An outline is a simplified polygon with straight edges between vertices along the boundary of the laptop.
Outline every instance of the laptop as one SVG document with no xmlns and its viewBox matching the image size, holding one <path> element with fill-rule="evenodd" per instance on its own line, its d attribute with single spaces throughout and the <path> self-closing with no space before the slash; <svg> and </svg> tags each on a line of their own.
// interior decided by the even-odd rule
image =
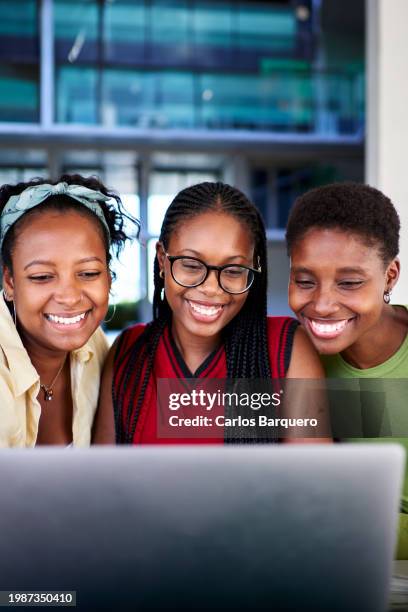
<svg viewBox="0 0 408 612">
<path fill-rule="evenodd" d="M 403 449 L 395 445 L 302 445 L 215 447 L 103 447 L 81 450 L 47 448 L 0 451 L 0 591 L 75 591 L 77 610 L 188 611 L 235 610 L 262 611 L 384 611 L 387 607 L 404 459 Z"/>
</svg>

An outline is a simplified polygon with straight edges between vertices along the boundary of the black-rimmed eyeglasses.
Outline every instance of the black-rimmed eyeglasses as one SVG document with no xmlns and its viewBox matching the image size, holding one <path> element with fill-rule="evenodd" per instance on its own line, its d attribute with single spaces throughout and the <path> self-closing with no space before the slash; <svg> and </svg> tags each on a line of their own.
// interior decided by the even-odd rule
<svg viewBox="0 0 408 612">
<path fill-rule="evenodd" d="M 215 266 L 209 265 L 199 259 L 194 257 L 178 256 L 172 256 L 165 252 L 165 254 L 170 263 L 172 277 L 177 284 L 187 288 L 197 287 L 205 282 L 211 270 L 216 271 L 219 286 L 228 293 L 233 294 L 240 294 L 248 291 L 254 281 L 255 275 L 261 272 L 261 266 L 257 269 L 246 266 L 233 264 L 228 264 L 220 266 Z"/>
</svg>

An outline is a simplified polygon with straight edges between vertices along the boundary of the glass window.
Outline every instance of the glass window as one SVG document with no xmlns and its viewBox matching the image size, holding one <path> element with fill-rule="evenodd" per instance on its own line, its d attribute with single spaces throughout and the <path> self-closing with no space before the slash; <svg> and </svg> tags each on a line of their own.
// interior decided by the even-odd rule
<svg viewBox="0 0 408 612">
<path fill-rule="evenodd" d="M 293 9 L 282 9 L 274 7 L 260 6 L 249 5 L 237 7 L 237 29 L 236 34 L 239 40 L 239 45 L 243 50 L 248 49 L 255 49 L 273 51 L 290 51 L 295 49 L 297 24 L 296 17 Z"/>
<path fill-rule="evenodd" d="M 178 72 L 165 72 L 160 74 L 155 75 L 155 99 L 157 111 L 155 117 L 155 124 L 159 127 L 192 127 L 194 124 L 194 89 L 193 74 Z"/>
<path fill-rule="evenodd" d="M 286 74 L 282 72 L 270 77 L 258 77 L 250 75 L 214 75 L 206 74 L 201 77 L 200 85 L 201 97 L 201 121 L 207 128 L 226 128 L 269 129 L 283 130 L 292 129 L 309 129 L 309 125 L 312 119 L 312 110 L 310 102 L 311 90 L 310 79 Z"/>
<path fill-rule="evenodd" d="M 269 217 L 269 207 L 268 205 L 270 200 L 269 191 L 269 182 L 270 184 L 268 168 L 254 168 L 251 172 L 251 200 L 256 205 L 260 212 L 265 223 L 266 227 L 271 227 L 268 217 Z"/>
<path fill-rule="evenodd" d="M 80 66 L 86 62 L 95 63 L 99 60 L 99 52 L 98 35 L 100 18 L 99 3 L 95 0 L 54 0 L 55 49 L 56 71 L 56 122 L 88 124 L 99 123 L 98 94 L 99 71 L 96 67 Z"/>
<path fill-rule="evenodd" d="M 110 70 L 104 72 L 103 77 L 102 116 L 104 125 L 124 125 L 142 127 L 190 127 L 194 125 L 193 75 L 187 73 L 163 72 L 140 72 L 120 69 Z"/>
<path fill-rule="evenodd" d="M 244 127 L 251 128 L 258 121 L 259 117 L 254 111 L 258 104 L 256 89 L 258 84 L 256 76 L 243 75 L 237 76 L 204 74 L 201 78 L 200 86 L 202 105 L 201 119 L 206 128 L 225 128 Z"/>
<path fill-rule="evenodd" d="M 201 2 L 196 4 L 194 11 L 194 37 L 195 43 L 199 45 L 223 47 L 231 47 L 232 14 L 233 10 L 230 4 L 225 4 L 221 2 L 217 4 L 207 2 Z"/>
<path fill-rule="evenodd" d="M 346 158 L 341 160 L 330 160 L 326 163 L 319 163 L 311 161 L 307 164 L 302 164 L 284 167 L 252 168 L 251 173 L 251 197 L 260 210 L 266 223 L 268 229 L 278 229 L 283 230 L 286 226 L 289 212 L 296 198 L 310 189 L 329 183 L 349 180 L 361 182 L 364 176 L 364 164 L 362 158 L 350 160 Z"/>
<path fill-rule="evenodd" d="M 202 2 L 197 2 L 192 13 L 192 23 L 194 47 L 194 56 L 193 61 L 194 65 L 201 69 L 214 69 L 218 70 L 222 69 L 229 70 L 236 67 L 237 54 L 232 35 L 232 24 L 235 9 L 232 9 L 230 3 L 218 2 L 220 3 Z"/>
<path fill-rule="evenodd" d="M 190 63 L 193 57 L 193 50 L 191 32 L 191 12 L 188 0 L 151 0 L 150 17 L 150 33 L 149 59 L 157 65 L 176 65 Z"/>
<path fill-rule="evenodd" d="M 125 125 L 137 127 L 148 127 L 153 122 L 155 98 L 155 86 L 153 74 L 138 71 L 119 69 L 106 69 L 103 74 L 102 95 L 102 118 L 103 124 L 108 126 L 117 125 Z"/>
<path fill-rule="evenodd" d="M 320 81 L 324 81 L 316 91 L 316 99 L 318 102 L 318 93 L 323 88 L 325 99 L 325 106 L 324 110 L 320 112 L 321 118 L 319 127 L 327 133 L 337 133 L 342 134 L 353 133 L 357 131 L 361 125 L 361 94 L 359 90 L 359 83 L 355 75 L 339 71 L 332 74 L 325 74 L 320 76 Z M 319 83 L 319 75 L 315 80 Z"/>
<path fill-rule="evenodd" d="M 2 18 L 0 22 L 0 32 L 2 36 L 6 35 L 22 37 L 34 37 L 37 33 L 36 19 L 37 11 L 37 0 L 19 0 L 19 2 L 13 4 L 8 0 L 0 0 L 0 9 Z"/>
<path fill-rule="evenodd" d="M 97 0 L 54 0 L 55 53 L 57 62 L 69 62 L 96 61 L 98 58 L 98 30 L 100 17 Z"/>
<path fill-rule="evenodd" d="M 189 31 L 189 21 L 190 13 L 187 0 L 151 0 L 151 35 L 153 44 L 171 44 L 173 43 L 182 45 L 190 42 Z"/>
<path fill-rule="evenodd" d="M 278 215 L 277 224 L 278 228 L 285 228 L 287 223 L 289 212 L 296 198 L 312 188 L 339 180 L 338 174 L 335 167 L 331 166 L 324 166 L 310 165 L 310 166 L 295 168 L 280 168 L 277 172 L 277 187 Z"/>
<path fill-rule="evenodd" d="M 107 127 L 124 126 L 140 128 L 218 129 L 345 134 L 361 133 L 364 114 L 364 92 L 361 63 L 359 70 L 313 70 L 309 57 L 299 51 L 303 39 L 314 42 L 310 19 L 304 28 L 291 4 L 197 0 L 147 0 L 141 3 L 130 0 L 55 0 L 57 121 L 66 123 L 101 124 Z M 30 72 L 16 69 L 14 74 L 17 105 L 31 103 L 20 90 L 36 80 Z M 23 109 L 16 116 L 30 121 L 35 114 L 39 96 L 33 95 L 33 108 Z M 3 115 L 7 120 L 14 105 L 6 101 Z"/>
<path fill-rule="evenodd" d="M 8 149 L 0 150 L 0 185 L 8 183 L 12 184 L 29 181 L 35 177 L 41 176 L 44 177 L 48 176 L 48 171 L 46 167 L 47 159 L 46 153 L 42 150 L 18 149 Z"/>
<path fill-rule="evenodd" d="M 37 122 L 39 117 L 38 67 L 34 66 L 21 66 L 11 65 L 5 66 L 0 64 L 0 121 L 9 122 Z"/>
<path fill-rule="evenodd" d="M 139 64 L 144 58 L 144 49 L 146 30 L 146 10 L 143 3 L 135 3 L 134 0 L 118 0 L 104 4 L 104 56 L 105 60 L 119 62 L 122 64 Z"/>
<path fill-rule="evenodd" d="M 57 122 L 95 124 L 98 118 L 97 95 L 97 82 L 98 76 L 96 70 L 92 68 L 85 68 L 74 66 L 64 66 L 58 70 L 56 83 L 57 95 Z"/>
<path fill-rule="evenodd" d="M 152 172 L 150 180 L 150 192 L 148 202 L 148 234 L 158 237 L 165 212 L 173 199 L 178 192 L 187 187 L 205 181 L 215 181 L 219 178 L 218 173 L 210 171 L 204 171 L 204 172 L 188 170 L 184 171 L 162 170 L 156 170 Z"/>
<path fill-rule="evenodd" d="M 39 118 L 39 44 L 37 4 L 36 0 L 22 0 L 16 4 L 5 0 L 0 0 L 0 43 L 0 121 L 9 122 L 37 122 Z"/>
<path fill-rule="evenodd" d="M 37 63 L 39 55 L 38 30 L 38 23 L 37 4 L 36 0 L 21 0 L 13 3 L 8 0 L 0 0 L 0 35 L 1 39 L 0 52 L 0 61 L 28 61 Z"/>
</svg>

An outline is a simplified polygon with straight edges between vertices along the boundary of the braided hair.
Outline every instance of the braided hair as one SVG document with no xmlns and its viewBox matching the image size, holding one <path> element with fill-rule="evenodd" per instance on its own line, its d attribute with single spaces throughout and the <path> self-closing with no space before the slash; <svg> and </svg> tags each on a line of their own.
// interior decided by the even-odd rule
<svg viewBox="0 0 408 612">
<path fill-rule="evenodd" d="M 271 374 L 268 353 L 267 332 L 267 272 L 266 235 L 263 221 L 258 210 L 241 191 L 229 185 L 219 182 L 204 182 L 185 189 L 178 193 L 167 210 L 163 222 L 159 239 L 166 251 L 171 237 L 180 222 L 210 211 L 221 212 L 232 216 L 242 223 L 252 233 L 255 259 L 261 268 L 261 273 L 256 275 L 247 297 L 241 310 L 223 330 L 228 378 L 269 378 Z M 157 256 L 154 263 L 153 321 L 146 328 L 133 345 L 121 358 L 127 362 L 116 379 L 114 375 L 113 392 L 117 441 L 121 443 L 132 443 L 138 419 L 152 371 L 158 345 L 165 328 L 171 323 L 172 312 L 165 296 L 161 297 L 164 281 L 161 276 Z M 125 332 L 119 340 L 116 355 L 119 355 Z M 129 394 L 128 383 L 133 377 L 132 388 Z M 122 364 L 116 359 L 114 371 Z"/>
</svg>

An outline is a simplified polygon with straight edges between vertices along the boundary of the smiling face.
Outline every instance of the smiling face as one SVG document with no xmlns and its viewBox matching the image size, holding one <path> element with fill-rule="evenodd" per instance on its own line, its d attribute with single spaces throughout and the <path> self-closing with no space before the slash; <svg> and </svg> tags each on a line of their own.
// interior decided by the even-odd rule
<svg viewBox="0 0 408 612">
<path fill-rule="evenodd" d="M 312 228 L 294 244 L 291 254 L 291 268 L 289 288 L 289 304 L 305 328 L 317 350 L 323 354 L 333 354 L 341 352 L 361 341 L 373 342 L 377 334 L 381 334 L 381 319 L 386 309 L 391 307 L 386 305 L 383 300 L 384 292 L 391 289 L 397 281 L 399 272 L 399 262 L 395 259 L 386 267 L 377 247 L 366 245 L 362 237 L 339 230 Z"/>
<path fill-rule="evenodd" d="M 164 254 L 163 246 L 159 243 L 157 249 L 160 268 L 164 273 L 165 294 L 173 314 L 173 327 L 176 334 L 191 337 L 202 337 L 218 339 L 220 332 L 240 311 L 249 293 L 233 295 L 226 292 L 218 285 L 217 271 L 211 271 L 204 283 L 196 287 L 186 288 L 177 284 L 172 277 L 168 258 Z M 227 264 L 254 266 L 254 246 L 252 237 L 249 231 L 231 215 L 215 212 L 206 212 L 180 223 L 171 236 L 167 248 L 167 253 L 172 256 L 182 255 L 198 258 L 207 264 L 219 266 Z"/>
<path fill-rule="evenodd" d="M 102 321 L 107 311 L 110 285 L 111 280 L 106 261 L 106 251 L 97 222 L 72 210 L 62 213 L 46 211 L 41 214 L 32 217 L 17 234 L 12 254 L 12 272 L 5 267 L 3 284 L 8 294 L 14 301 L 20 334 L 27 350 L 70 351 L 83 346 Z"/>
</svg>

